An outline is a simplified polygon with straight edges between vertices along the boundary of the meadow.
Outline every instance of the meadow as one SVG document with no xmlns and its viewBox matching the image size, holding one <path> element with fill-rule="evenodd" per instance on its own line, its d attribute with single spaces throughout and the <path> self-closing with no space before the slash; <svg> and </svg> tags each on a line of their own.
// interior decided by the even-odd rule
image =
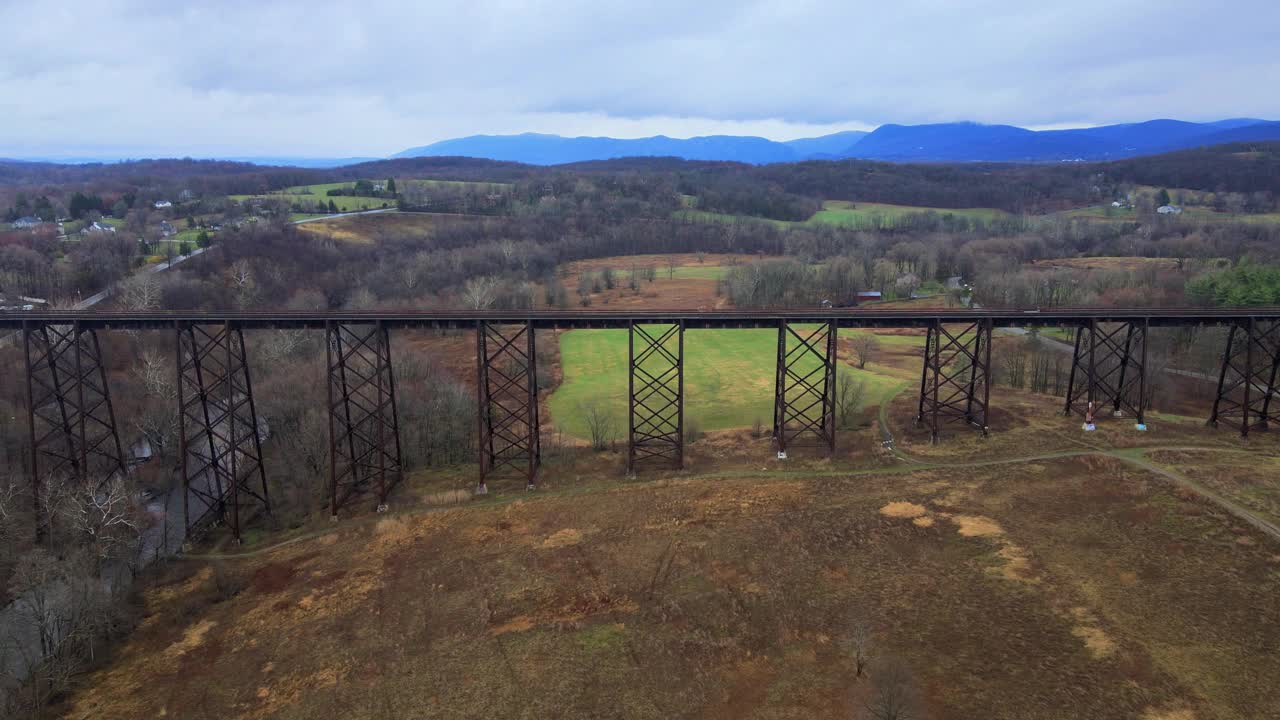
<svg viewBox="0 0 1280 720">
<path fill-rule="evenodd" d="M 749 427 L 758 420 L 766 429 L 772 423 L 777 345 L 777 331 L 770 329 L 738 329 L 734 330 L 687 330 L 685 338 L 685 401 L 686 423 L 704 431 Z M 625 438 L 627 427 L 627 334 L 625 330 L 573 330 L 559 336 L 564 381 L 550 397 L 551 419 L 557 429 L 575 438 L 589 438 L 586 415 L 595 407 L 607 414 L 617 439 Z M 902 379 L 875 369 L 860 370 L 842 363 L 838 373 L 864 383 L 863 406 L 870 404 Z M 886 345 L 919 343 L 920 338 L 882 338 Z"/>
<path fill-rule="evenodd" d="M 691 209 L 678 210 L 674 214 L 675 218 L 706 222 L 731 222 L 749 220 L 771 223 L 779 227 L 822 224 L 858 229 L 891 228 L 902 218 L 913 214 L 934 213 L 987 221 L 1010 216 L 1006 211 L 988 208 L 971 208 L 953 209 L 838 200 L 827 200 L 819 211 L 805 221 L 799 222 L 777 220 Z"/>
</svg>

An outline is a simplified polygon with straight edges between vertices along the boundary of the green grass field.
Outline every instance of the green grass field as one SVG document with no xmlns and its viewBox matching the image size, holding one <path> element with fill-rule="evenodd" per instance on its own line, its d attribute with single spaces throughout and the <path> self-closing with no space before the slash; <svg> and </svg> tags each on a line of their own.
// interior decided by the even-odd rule
<svg viewBox="0 0 1280 720">
<path fill-rule="evenodd" d="M 897 220 L 907 215 L 931 212 L 941 215 L 951 215 L 987 221 L 1009 216 L 1008 212 L 990 208 L 976 208 L 954 209 L 896 205 L 880 203 L 837 201 L 826 201 L 823 208 L 806 222 L 831 224 L 847 227 L 892 227 Z"/>
<path fill-rule="evenodd" d="M 800 222 L 786 221 L 689 209 L 678 210 L 674 214 L 676 218 L 704 222 L 725 222 L 750 221 L 767 222 L 779 227 L 822 224 L 856 228 L 880 228 L 893 227 L 898 220 L 908 215 L 932 212 L 941 215 L 950 215 L 983 220 L 990 220 L 1010 216 L 1005 211 L 989 208 L 974 208 L 956 209 L 898 205 L 878 203 L 829 200 L 824 203 L 824 207 L 807 220 Z"/>
<path fill-rule="evenodd" d="M 280 191 L 264 195 L 231 195 L 229 199 L 240 202 L 253 198 L 261 198 L 301 203 L 305 206 L 313 206 L 318 200 L 327 203 L 332 200 L 340 212 L 350 212 L 396 206 L 396 201 L 389 198 L 377 198 L 341 195 L 330 196 L 326 193 L 330 190 L 354 187 L 355 181 L 330 183 L 291 187 Z M 421 179 L 401 179 L 397 178 L 396 182 L 402 186 L 408 184 L 447 187 L 466 187 L 498 191 L 511 187 L 507 183 L 483 183 L 460 181 Z M 384 178 L 374 182 L 383 182 Z"/>
<path fill-rule="evenodd" d="M 333 202 L 340 212 L 350 212 L 383 208 L 385 202 L 387 207 L 395 207 L 395 201 L 390 199 L 346 196 L 326 196 L 322 193 L 280 193 L 268 195 L 231 195 L 228 199 L 240 202 L 253 198 L 260 198 L 290 202 L 300 202 L 307 206 L 313 205 L 318 201 Z"/>
<path fill-rule="evenodd" d="M 709 279 L 713 280 L 723 278 L 728 270 L 728 266 L 683 266 L 674 268 L 674 272 L 661 267 L 657 271 L 659 278 L 682 279 Z"/>
<path fill-rule="evenodd" d="M 772 422 L 777 344 L 777 332 L 770 329 L 740 329 L 736 330 L 688 330 L 685 337 L 685 397 L 686 421 L 705 431 L 750 426 L 758 420 L 767 428 Z M 624 439 L 627 431 L 626 402 L 628 386 L 627 369 L 627 334 L 625 330 L 575 330 L 560 335 L 560 348 L 564 382 L 550 398 L 551 417 L 556 427 L 572 437 L 588 438 L 585 410 L 596 402 L 611 419 L 614 438 Z M 875 402 L 887 388 L 901 382 L 899 378 L 842 365 L 838 372 L 865 382 L 864 404 Z"/>
</svg>

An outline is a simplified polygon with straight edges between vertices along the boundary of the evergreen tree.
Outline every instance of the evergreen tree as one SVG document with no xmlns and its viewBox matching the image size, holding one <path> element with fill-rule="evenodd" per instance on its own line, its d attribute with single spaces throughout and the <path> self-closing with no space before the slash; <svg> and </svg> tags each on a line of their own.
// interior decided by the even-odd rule
<svg viewBox="0 0 1280 720">
<path fill-rule="evenodd" d="M 1171 202 L 1170 196 L 1167 190 L 1162 188 L 1157 195 L 1157 206 L 1165 206 L 1170 204 Z"/>
<path fill-rule="evenodd" d="M 390 177 L 387 181 L 385 188 L 386 192 L 392 197 L 395 197 L 397 194 L 397 190 L 395 181 L 394 177 Z"/>
</svg>

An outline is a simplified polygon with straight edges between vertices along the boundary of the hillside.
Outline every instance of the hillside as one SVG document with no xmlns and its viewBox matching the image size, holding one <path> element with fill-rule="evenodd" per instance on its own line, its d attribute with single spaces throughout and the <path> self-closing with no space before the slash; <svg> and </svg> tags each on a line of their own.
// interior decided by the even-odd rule
<svg viewBox="0 0 1280 720">
<path fill-rule="evenodd" d="M 835 459 L 797 457 L 784 467 L 765 460 L 769 441 L 737 431 L 693 444 L 689 471 L 625 481 L 610 474 L 618 455 L 549 467 L 539 492 L 510 491 L 468 501 L 448 475 L 418 476 L 393 499 L 392 514 L 318 523 L 289 541 L 227 555 L 192 553 L 144 589 L 145 618 L 123 648 L 60 707 L 67 717 L 353 718 L 589 717 L 594 718 L 849 718 L 891 693 L 934 720 L 1090 717 L 1102 720 L 1263 717 L 1280 702 L 1274 646 L 1279 637 L 1275 540 L 1196 490 L 1222 466 L 1262 484 L 1275 444 L 1252 447 L 1246 461 L 1233 437 L 1204 436 L 1199 424 L 1155 420 L 1149 442 L 1202 444 L 1196 453 L 1121 448 L 1137 440 L 1118 423 L 1108 423 L 1085 449 L 1054 432 L 1067 424 L 1055 404 L 1023 399 L 1005 405 L 1007 432 L 986 442 L 964 436 L 936 448 L 904 425 L 891 426 L 907 453 L 928 452 L 907 465 L 887 454 L 873 428 L 847 434 Z M 909 418 L 911 397 L 903 397 L 891 416 Z"/>
</svg>

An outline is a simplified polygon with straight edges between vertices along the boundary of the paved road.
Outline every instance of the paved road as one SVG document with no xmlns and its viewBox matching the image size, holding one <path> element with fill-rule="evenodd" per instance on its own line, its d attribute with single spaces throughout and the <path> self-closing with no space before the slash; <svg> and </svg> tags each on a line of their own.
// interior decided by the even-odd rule
<svg viewBox="0 0 1280 720">
<path fill-rule="evenodd" d="M 333 214 L 293 221 L 294 225 L 323 221 L 331 219 L 358 215 L 395 212 L 399 212 L 397 208 L 379 208 L 379 209 Z"/>
</svg>

